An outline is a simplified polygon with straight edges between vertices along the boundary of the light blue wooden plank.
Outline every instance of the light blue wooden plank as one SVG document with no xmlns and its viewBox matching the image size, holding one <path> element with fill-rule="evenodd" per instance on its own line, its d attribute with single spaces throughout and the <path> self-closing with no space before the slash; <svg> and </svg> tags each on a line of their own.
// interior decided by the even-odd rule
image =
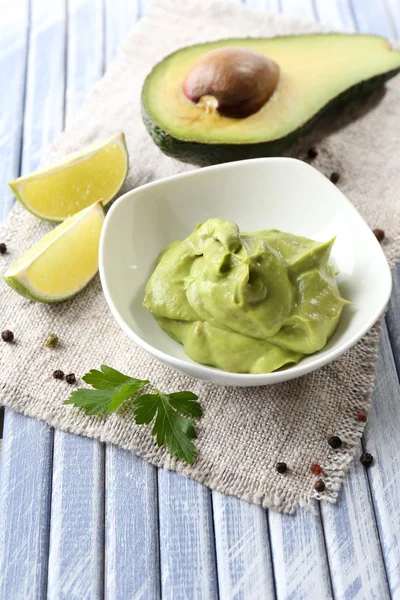
<svg viewBox="0 0 400 600">
<path fill-rule="evenodd" d="M 39 165 L 41 156 L 58 132 L 63 128 L 64 112 L 64 87 L 65 37 L 65 0 L 33 0 L 31 15 L 31 29 L 27 76 L 26 103 L 24 121 L 24 136 L 22 154 L 22 173 L 26 174 L 36 169 Z"/>
<path fill-rule="evenodd" d="M 393 290 L 388 309 L 386 319 L 388 327 L 389 335 L 392 347 L 397 370 L 398 377 L 400 378 L 400 267 L 393 272 Z"/>
<path fill-rule="evenodd" d="M 214 525 L 218 571 L 219 594 L 220 600 L 241 599 L 246 600 L 247 598 L 268 600 L 274 598 L 274 581 L 266 511 L 260 507 L 213 491 L 213 505 Z"/>
<path fill-rule="evenodd" d="M 106 571 L 105 576 L 106 598 L 110 600 L 125 600 L 129 598 L 146 598 L 154 600 L 160 597 L 158 533 L 157 476 L 155 468 L 132 453 L 112 445 L 107 445 L 106 461 Z"/>
<path fill-rule="evenodd" d="M 389 592 L 385 568 L 374 509 L 372 504 L 368 480 L 363 466 L 356 459 L 353 463 L 342 488 L 337 505 L 321 503 L 321 512 L 334 594 L 338 598 L 375 598 L 384 599 L 389 597 Z M 348 23 L 348 15 L 343 23 L 344 28 Z M 354 25 L 359 29 L 360 23 L 355 21 Z M 345 13 L 341 10 L 339 16 L 343 17 Z M 363 8 L 367 9 L 366 2 Z M 335 24 L 340 27 L 340 22 Z"/>
<path fill-rule="evenodd" d="M 391 25 L 391 29 L 394 33 L 394 37 L 397 39 L 400 39 L 400 4 L 399 0 L 383 0 L 384 6 L 386 10 L 387 15 Z"/>
<path fill-rule="evenodd" d="M 278 13 L 280 12 L 280 4 L 279 0 L 244 0 L 244 4 L 245 4 L 250 8 L 269 11 L 269 12 Z"/>
<path fill-rule="evenodd" d="M 289 15 L 300 18 L 304 20 L 310 20 L 312 21 L 316 19 L 312 0 L 280 0 L 281 12 L 284 14 Z"/>
<path fill-rule="evenodd" d="M 329 571 L 324 544 L 324 536 L 320 517 L 312 514 L 304 509 L 299 509 L 296 515 L 283 515 L 269 510 L 269 522 L 277 595 L 278 600 L 294 599 L 315 600 L 322 598 L 327 600 L 333 597 L 332 592 Z"/>
<path fill-rule="evenodd" d="M 48 519 L 50 506 L 52 439 L 52 429 L 44 423 L 39 423 L 20 414 L 6 411 L 0 477 L 0 599 L 11 599 L 35 600 L 43 598 L 46 586 L 48 538 Z"/>
<path fill-rule="evenodd" d="M 4 457 L 2 468 L 0 502 L 5 504 L 1 509 L 0 557 L 5 561 L 1 568 L 0 598 L 38 599 L 44 596 L 47 574 L 48 534 L 50 510 L 52 448 L 53 435 L 51 429 L 44 424 L 6 410 L 4 433 Z M 63 102 L 63 87 L 62 68 L 64 53 L 64 9 L 62 3 L 53 0 L 51 14 L 42 3 L 35 2 L 32 6 L 24 127 L 24 139 L 22 147 L 22 172 L 26 173 L 37 166 L 40 153 L 62 124 Z M 15 54 L 24 39 L 24 33 L 11 23 L 6 37 L 1 35 L 1 46 L 10 44 L 10 68 L 17 69 L 16 80 L 12 75 L 6 87 L 1 85 L 0 94 L 5 91 L 10 102 L 14 102 L 16 110 L 21 108 L 22 97 L 13 97 L 14 83 L 19 81 L 18 65 L 15 61 Z M 12 118 L 2 111 L 1 127 L 5 127 L 12 137 L 17 129 L 21 132 L 16 111 Z M 21 17 L 22 3 L 9 2 L 8 11 L 3 10 L 3 1 L 1 25 L 5 25 L 10 17 Z M 19 142 L 8 151 L 18 153 L 15 165 L 19 165 Z M 2 172 L 2 186 L 11 176 Z M 7 162 L 0 160 L 0 172 Z M 0 68 L 0 78 L 7 72 Z M 8 202 L 3 208 L 8 209 L 11 203 Z"/>
<path fill-rule="evenodd" d="M 124 600 L 128 598 L 141 598 L 158 599 L 160 592 L 160 583 L 158 531 L 157 473 L 155 468 L 131 453 L 109 444 L 106 449 L 106 508 L 105 587 L 106 597 L 110 600 Z M 136 2 L 119 1 L 106 2 L 105 27 L 105 44 L 106 66 L 110 63 L 114 56 L 116 49 L 122 41 L 137 16 L 138 7 Z"/>
<path fill-rule="evenodd" d="M 139 15 L 139 0 L 105 0 L 105 55 L 106 65 L 108 66 L 115 55 L 118 47 L 133 26 Z"/>
<path fill-rule="evenodd" d="M 24 106 L 26 61 L 27 56 L 28 40 L 29 0 L 21 0 L 17 2 L 10 0 L 0 0 L 0 105 L 1 109 L 0 128 L 0 220 L 4 220 L 14 202 L 14 198 L 8 186 L 8 182 L 19 175 L 20 165 L 20 154 L 22 142 L 22 130 Z"/>
<path fill-rule="evenodd" d="M 332 505 L 327 502 L 321 503 L 321 508 L 334 594 L 335 598 L 345 598 L 351 600 L 357 598 L 375 598 L 381 600 L 385 600 L 390 598 L 386 574 L 378 532 L 365 469 L 357 459 L 352 464 L 348 475 L 345 480 L 336 505 Z M 361 453 L 361 445 L 358 451 L 358 457 Z"/>
<path fill-rule="evenodd" d="M 379 362 L 371 410 L 364 437 L 365 441 L 364 448 L 375 457 L 375 464 L 368 469 L 367 473 L 370 480 L 372 494 L 391 593 L 393 598 L 400 598 L 400 471 L 398 467 L 399 455 L 400 405 L 400 386 L 395 367 L 390 343 L 386 327 L 383 331 Z M 400 320 L 400 312 L 397 312 L 397 328 Z M 395 300 L 400 301 L 400 293 Z"/>
<path fill-rule="evenodd" d="M 102 0 L 68 0 L 68 48 L 67 71 L 66 114 L 67 123 L 75 116 L 91 86 L 101 77 L 104 69 L 103 48 L 103 7 Z"/>
<path fill-rule="evenodd" d="M 382 1 L 372 0 L 350 0 L 353 12 L 357 30 L 361 33 L 372 33 L 382 35 L 386 37 L 395 37 L 394 31 L 392 31 L 390 23 Z"/>
<path fill-rule="evenodd" d="M 158 474 L 159 521 L 161 578 L 161 595 L 164 600 L 177 600 L 181 599 L 200 600 L 206 599 L 211 600 L 218 597 L 218 589 L 212 519 L 211 492 L 205 487 L 198 483 L 175 472 L 159 469 Z"/>
<path fill-rule="evenodd" d="M 332 592 L 329 569 L 324 544 L 324 539 L 322 525 L 320 517 L 315 517 L 302 508 L 295 516 L 283 515 L 269 511 L 269 524 L 277 597 L 282 600 L 290 598 L 296 599 L 332 598 Z M 312 1 L 281 0 L 281 7 L 282 13 L 309 20 L 315 20 L 317 16 Z"/>
<path fill-rule="evenodd" d="M 103 596 L 104 538 L 104 446 L 87 438 L 55 431 L 53 457 L 53 477 L 51 511 L 50 542 L 48 568 L 48 588 L 47 597 L 51 600 L 71 600 L 96 599 Z"/>
<path fill-rule="evenodd" d="M 100 597 L 103 593 L 104 559 L 104 446 L 98 442 L 59 431 L 54 432 L 52 509 L 50 535 L 48 598 L 82 599 Z M 66 95 L 65 120 L 67 124 L 74 118 L 85 96 L 96 81 L 101 77 L 103 69 L 103 20 L 102 3 L 98 0 L 68 0 L 67 90 Z"/>
<path fill-rule="evenodd" d="M 350 31 L 354 31 L 354 22 L 351 9 L 349 4 L 349 0 L 314 0 L 314 5 L 318 21 L 333 28 L 342 29 Z"/>
</svg>

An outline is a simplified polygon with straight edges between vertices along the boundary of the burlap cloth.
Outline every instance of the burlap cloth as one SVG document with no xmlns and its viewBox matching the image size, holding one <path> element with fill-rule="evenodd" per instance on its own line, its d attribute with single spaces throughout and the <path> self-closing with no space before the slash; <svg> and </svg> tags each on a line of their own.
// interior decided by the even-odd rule
<svg viewBox="0 0 400 600">
<path fill-rule="evenodd" d="M 313 505 L 315 477 L 310 473 L 310 464 L 315 461 L 323 465 L 326 489 L 319 498 L 335 501 L 346 471 L 356 451 L 364 425 L 355 419 L 355 412 L 368 411 L 378 344 L 378 327 L 374 328 L 358 345 L 339 360 L 308 376 L 271 387 L 239 389 L 214 386 L 178 374 L 150 358 L 133 344 L 118 327 L 107 308 L 98 278 L 75 299 L 56 306 L 41 305 L 21 298 L 4 283 L 0 284 L 1 325 L 15 332 L 16 343 L 2 345 L 0 356 L 1 402 L 12 409 L 44 420 L 54 427 L 113 443 L 132 451 L 154 464 L 184 473 L 214 489 L 285 512 L 294 512 L 298 505 Z M 77 121 L 56 139 L 47 159 L 51 161 L 96 139 L 101 139 L 121 130 L 126 134 L 130 157 L 130 172 L 123 191 L 160 178 L 192 168 L 165 156 L 155 146 L 146 132 L 140 117 L 140 91 L 144 78 L 154 63 L 173 50 L 195 42 L 234 36 L 264 36 L 322 30 L 320 25 L 302 23 L 286 17 L 254 12 L 239 5 L 182 0 L 174 3 L 163 2 L 154 6 L 149 16 L 138 22 L 121 49 L 114 64 L 90 94 Z M 400 177 L 398 142 L 400 111 L 400 77 L 389 82 L 386 93 L 381 90 L 328 119 L 287 154 L 304 157 L 310 144 L 318 144 L 319 155 L 314 164 L 326 175 L 335 170 L 341 174 L 340 187 L 358 209 L 371 227 L 382 227 L 388 235 L 384 247 L 390 262 L 399 254 L 400 204 L 398 200 Z M 53 379 L 51 373 L 58 368 L 81 375 L 103 362 L 134 376 L 149 378 L 156 387 L 166 391 L 190 389 L 199 395 L 205 413 L 198 426 L 199 457 L 191 467 L 178 461 L 156 446 L 146 426 L 136 426 L 130 414 L 115 414 L 107 418 L 87 417 L 74 407 L 61 404 L 72 389 L 67 384 Z M 11 251 L 0 259 L 3 269 L 49 229 L 48 225 L 34 218 L 17 204 L 0 235 Z M 43 341 L 50 332 L 56 332 L 62 341 L 56 350 L 43 348 Z M 326 442 L 330 432 L 340 435 L 344 443 L 339 450 L 332 450 Z M 276 461 L 286 461 L 290 470 L 284 476 L 275 471 Z"/>
</svg>

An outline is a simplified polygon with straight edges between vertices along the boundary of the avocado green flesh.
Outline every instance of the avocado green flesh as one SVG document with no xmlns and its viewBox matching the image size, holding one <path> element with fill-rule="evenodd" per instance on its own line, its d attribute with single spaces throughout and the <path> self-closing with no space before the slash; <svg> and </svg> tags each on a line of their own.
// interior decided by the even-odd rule
<svg viewBox="0 0 400 600">
<path fill-rule="evenodd" d="M 154 316 L 164 331 L 174 339 L 183 344 L 187 355 L 198 362 L 236 373 L 268 373 L 287 365 L 299 362 L 304 355 L 313 353 L 323 348 L 337 326 L 343 307 L 347 302 L 341 298 L 336 282 L 334 270 L 329 261 L 333 241 L 320 242 L 271 229 L 252 233 L 241 233 L 235 222 L 211 219 L 196 228 L 184 241 L 171 242 L 159 256 L 157 265 L 146 286 L 143 304 Z"/>
<path fill-rule="evenodd" d="M 142 111 L 144 121 L 154 140 L 164 152 L 188 162 L 207 164 L 252 157 L 273 155 L 278 153 L 312 125 L 316 118 L 329 109 L 343 104 L 360 92 L 377 87 L 400 70 L 400 52 L 393 51 L 385 39 L 377 36 L 353 34 L 314 34 L 310 35 L 280 37 L 268 39 L 256 38 L 223 40 L 184 48 L 167 57 L 154 68 L 147 78 L 142 93 Z M 193 63 L 207 52 L 225 46 L 245 47 L 260 52 L 273 59 L 280 66 L 281 74 L 277 89 L 267 103 L 256 113 L 244 119 L 235 119 L 222 116 L 215 110 L 207 111 L 203 106 L 190 103 L 182 92 L 182 83 Z"/>
</svg>

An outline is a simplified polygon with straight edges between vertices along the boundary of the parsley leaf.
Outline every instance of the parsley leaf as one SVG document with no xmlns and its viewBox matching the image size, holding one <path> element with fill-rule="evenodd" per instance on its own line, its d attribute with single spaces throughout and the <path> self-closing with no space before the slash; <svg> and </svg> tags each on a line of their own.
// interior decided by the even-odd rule
<svg viewBox="0 0 400 600">
<path fill-rule="evenodd" d="M 101 365 L 101 371 L 96 370 L 92 370 L 83 377 L 84 381 L 92 386 L 95 389 L 90 389 L 82 388 L 72 392 L 68 400 L 64 401 L 64 404 L 72 404 L 83 409 L 87 415 L 108 414 L 115 412 L 124 402 L 141 391 L 143 387 L 149 383 L 147 380 L 142 380 L 129 377 L 105 365 Z"/>
<path fill-rule="evenodd" d="M 197 448 L 191 440 L 196 438 L 195 424 L 193 419 L 187 417 L 199 418 L 202 414 L 202 410 L 194 393 L 187 391 L 165 394 L 154 389 L 154 393 L 141 395 L 135 399 L 133 406 L 136 424 L 149 424 L 153 422 L 152 434 L 156 437 L 158 446 L 166 445 L 170 453 L 190 463 L 195 460 L 197 453 Z"/>
<path fill-rule="evenodd" d="M 198 451 L 192 440 L 196 438 L 195 419 L 199 419 L 202 415 L 201 405 L 197 402 L 198 396 L 191 392 L 185 391 L 164 394 L 154 388 L 153 393 L 137 395 L 150 381 L 129 377 L 110 367 L 102 365 L 100 370 L 92 370 L 81 378 L 93 389 L 83 388 L 73 391 L 64 404 L 72 404 L 84 410 L 87 415 L 105 415 L 115 412 L 126 401 L 134 396 L 133 407 L 136 424 L 153 424 L 152 433 L 159 447 L 166 445 L 169 452 L 187 462 L 192 463 L 195 459 Z"/>
</svg>

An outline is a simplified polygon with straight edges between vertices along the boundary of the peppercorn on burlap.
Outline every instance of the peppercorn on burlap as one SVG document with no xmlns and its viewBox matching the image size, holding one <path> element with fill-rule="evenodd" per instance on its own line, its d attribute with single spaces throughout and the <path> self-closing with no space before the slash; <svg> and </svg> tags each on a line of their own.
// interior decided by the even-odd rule
<svg viewBox="0 0 400 600">
<path fill-rule="evenodd" d="M 294 512 L 298 505 L 311 506 L 315 497 L 334 501 L 349 465 L 358 447 L 364 424 L 355 419 L 356 412 L 368 412 L 379 338 L 377 326 L 354 348 L 337 361 L 305 377 L 271 387 L 241 389 L 220 387 L 188 378 L 165 367 L 137 348 L 119 328 L 109 312 L 98 278 L 75 299 L 59 305 L 48 306 L 24 300 L 3 283 L 0 287 L 2 328 L 14 330 L 16 343 L 2 344 L 0 355 L 1 402 L 12 409 L 46 421 L 54 427 L 122 446 L 156 465 L 179 471 L 213 488 L 280 511 Z M 160 178 L 193 168 L 164 156 L 153 143 L 142 124 L 140 113 L 140 93 L 144 78 L 153 65 L 165 55 L 179 47 L 197 42 L 232 36 L 262 36 L 320 31 L 322 26 L 302 23 L 286 17 L 255 12 L 233 3 L 181 0 L 174 3 L 162 2 L 155 4 L 149 16 L 138 22 L 120 50 L 114 64 L 88 97 L 77 121 L 58 137 L 44 162 L 53 162 L 66 153 L 120 131 L 125 131 L 130 157 L 130 172 L 123 191 Z M 383 246 L 391 263 L 399 253 L 400 231 L 398 128 L 400 116 L 400 76 L 381 90 L 329 118 L 287 153 L 302 158 L 311 145 L 318 145 L 318 155 L 313 164 L 328 176 L 333 170 L 341 174 L 340 187 L 358 209 L 370 226 L 383 228 L 388 236 Z M 73 388 L 51 376 L 55 368 L 80 375 L 104 363 L 135 376 L 150 379 L 156 387 L 166 391 L 189 389 L 198 394 L 204 410 L 198 429 L 199 454 L 195 464 L 189 466 L 170 457 L 164 449 L 158 449 L 146 426 L 136 426 L 130 414 L 115 414 L 106 418 L 88 417 L 72 406 L 61 404 Z M 11 251 L 0 259 L 3 269 L 50 228 L 17 204 L 8 220 L 1 236 Z M 310 471 L 312 461 L 323 465 L 326 488 L 319 496 L 314 489 L 315 478 Z M 340 435 L 344 443 L 339 450 L 332 450 L 326 442 L 330 432 Z M 60 343 L 56 349 L 44 348 L 44 342 L 51 331 L 59 335 Z M 284 476 L 276 472 L 275 463 L 285 461 L 290 469 Z"/>
</svg>

